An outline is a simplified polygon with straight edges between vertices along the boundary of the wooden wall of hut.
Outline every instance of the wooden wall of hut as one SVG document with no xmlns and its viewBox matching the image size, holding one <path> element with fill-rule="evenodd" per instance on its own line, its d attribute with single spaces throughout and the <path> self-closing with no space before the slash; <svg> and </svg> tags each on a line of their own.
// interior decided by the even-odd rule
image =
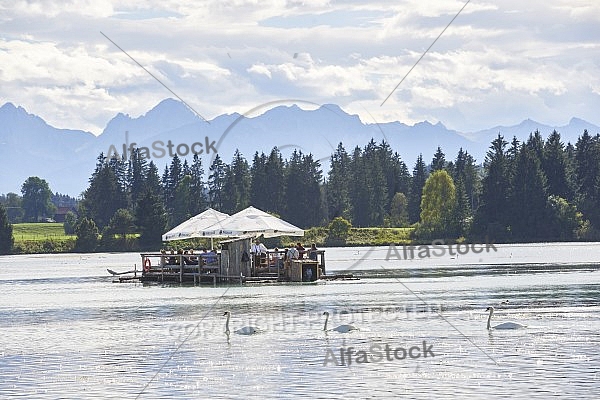
<svg viewBox="0 0 600 400">
<path fill-rule="evenodd" d="M 242 257 L 245 251 L 250 257 L 251 238 L 239 238 L 221 242 L 221 274 L 229 276 L 238 276 L 242 275 L 246 277 L 251 276 L 251 265 L 249 261 L 245 262 L 242 261 Z"/>
</svg>

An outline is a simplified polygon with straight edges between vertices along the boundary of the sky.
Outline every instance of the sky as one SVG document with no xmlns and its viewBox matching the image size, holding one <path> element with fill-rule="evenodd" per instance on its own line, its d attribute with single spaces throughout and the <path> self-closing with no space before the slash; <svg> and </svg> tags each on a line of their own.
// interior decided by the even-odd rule
<svg viewBox="0 0 600 400">
<path fill-rule="evenodd" d="M 274 104 L 292 104 L 296 98 L 305 104 L 337 104 L 347 112 L 358 115 L 366 123 L 396 121 L 412 124 L 425 120 L 467 133 L 500 125 L 514 125 L 528 118 L 554 126 L 566 125 L 573 116 L 600 125 L 600 2 L 589 0 L 471 0 L 457 16 L 466 1 L 440 0 L 372 1 L 298 0 L 127 0 L 123 1 L 89 0 L 43 1 L 0 0 L 0 105 L 10 101 L 39 116 L 55 127 L 86 130 L 99 135 L 110 119 L 120 112 L 136 117 L 147 112 L 165 98 L 179 97 L 201 117 L 209 120 L 223 113 L 263 112 Z"/>
</svg>

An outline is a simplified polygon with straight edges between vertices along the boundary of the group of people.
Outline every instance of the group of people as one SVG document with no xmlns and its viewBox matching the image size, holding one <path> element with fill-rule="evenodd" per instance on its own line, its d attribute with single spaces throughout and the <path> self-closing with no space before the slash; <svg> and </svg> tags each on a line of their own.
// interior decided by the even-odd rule
<svg viewBox="0 0 600 400">
<path fill-rule="evenodd" d="M 265 245 L 257 239 L 251 246 L 250 251 L 254 258 L 254 264 L 258 266 L 261 265 L 265 265 L 265 261 L 271 266 L 282 268 L 290 263 L 291 260 L 296 260 L 303 259 L 307 254 L 307 258 L 313 260 L 317 261 L 317 250 L 316 245 L 314 242 L 308 251 L 306 249 L 299 241 L 296 245 L 292 244 L 281 252 L 276 246 L 271 253 L 269 252 Z"/>
<path fill-rule="evenodd" d="M 303 259 L 307 252 L 308 254 L 308 259 L 317 261 L 317 249 L 315 243 L 313 243 L 308 251 L 308 253 L 302 243 L 298 242 L 295 246 L 292 244 L 289 249 L 286 249 L 284 259 L 285 260 Z"/>
<path fill-rule="evenodd" d="M 200 265 L 210 264 L 218 262 L 216 249 L 209 251 L 205 247 L 201 253 L 194 253 L 193 249 L 186 250 L 179 248 L 175 254 L 175 250 L 171 249 L 169 254 L 165 249 L 161 250 L 165 265 L 180 265 L 182 257 L 184 265 L 198 265 L 201 260 Z"/>
</svg>

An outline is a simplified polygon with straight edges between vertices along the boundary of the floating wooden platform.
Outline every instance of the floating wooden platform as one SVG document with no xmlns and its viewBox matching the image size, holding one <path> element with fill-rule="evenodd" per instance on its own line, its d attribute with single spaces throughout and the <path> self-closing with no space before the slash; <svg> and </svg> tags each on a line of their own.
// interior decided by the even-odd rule
<svg viewBox="0 0 600 400">
<path fill-rule="evenodd" d="M 246 262 L 245 268 L 239 268 L 228 262 L 229 258 L 222 259 L 222 254 L 190 253 L 186 254 L 142 253 L 142 270 L 135 269 L 124 272 L 118 272 L 108 269 L 106 270 L 116 278 L 113 282 L 146 282 L 192 284 L 211 284 L 215 286 L 221 283 L 229 284 L 258 283 L 280 283 L 287 282 L 314 283 L 320 280 L 358 280 L 351 274 L 336 274 L 328 275 L 324 274 L 324 250 L 319 250 L 320 261 L 309 259 L 292 260 L 283 267 L 265 266 L 257 261 L 255 269 L 252 263 Z M 234 250 L 230 242 L 226 251 L 230 253 Z"/>
</svg>

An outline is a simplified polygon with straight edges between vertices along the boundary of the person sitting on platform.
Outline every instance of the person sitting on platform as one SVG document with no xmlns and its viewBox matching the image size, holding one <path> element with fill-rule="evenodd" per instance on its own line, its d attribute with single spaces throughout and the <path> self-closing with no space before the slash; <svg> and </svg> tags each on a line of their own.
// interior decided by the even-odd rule
<svg viewBox="0 0 600 400">
<path fill-rule="evenodd" d="M 296 250 L 297 249 L 299 254 L 298 259 L 303 259 L 304 257 L 305 249 L 301 243 L 299 241 L 296 246 Z"/>
<path fill-rule="evenodd" d="M 192 256 L 190 256 L 193 252 L 193 250 L 187 251 L 189 250 L 185 250 L 183 253 L 184 255 L 183 260 L 184 258 L 184 264 L 189 265 L 196 265 L 197 263 L 197 258 Z"/>
<path fill-rule="evenodd" d="M 271 259 L 269 265 L 277 268 L 281 268 L 283 265 L 283 261 L 279 252 L 279 250 L 276 246 L 273 251 L 273 253 L 271 253 Z"/>
<path fill-rule="evenodd" d="M 256 269 L 257 268 L 261 265 L 261 260 L 266 258 L 267 249 L 257 238 L 254 244 L 252 244 L 250 251 L 253 256 L 253 263 Z"/>
<path fill-rule="evenodd" d="M 194 250 L 192 249 L 189 250 L 189 255 L 188 260 L 191 264 L 195 265 L 198 264 L 198 257 L 194 255 Z"/>
<path fill-rule="evenodd" d="M 167 262 L 166 251 L 163 249 L 160 250 L 161 255 L 161 259 L 160 264 L 161 266 L 167 264 Z"/>
<path fill-rule="evenodd" d="M 300 256 L 299 257 L 299 252 L 297 248 L 292 245 L 291 244 L 290 248 L 287 253 L 287 258 L 289 261 L 294 260 L 298 260 Z"/>
<path fill-rule="evenodd" d="M 211 249 L 211 251 L 207 253 L 207 256 L 205 260 L 207 264 L 213 264 L 217 263 L 218 259 L 217 256 L 217 252 L 215 249 Z"/>
<path fill-rule="evenodd" d="M 174 265 L 177 264 L 177 260 L 175 256 L 175 253 L 173 249 L 171 249 L 170 252 L 171 257 L 169 257 L 168 262 L 168 264 Z"/>
<path fill-rule="evenodd" d="M 316 245 L 314 242 L 311 246 L 309 253 L 309 259 L 316 261 L 317 261 L 317 250 Z"/>
</svg>

